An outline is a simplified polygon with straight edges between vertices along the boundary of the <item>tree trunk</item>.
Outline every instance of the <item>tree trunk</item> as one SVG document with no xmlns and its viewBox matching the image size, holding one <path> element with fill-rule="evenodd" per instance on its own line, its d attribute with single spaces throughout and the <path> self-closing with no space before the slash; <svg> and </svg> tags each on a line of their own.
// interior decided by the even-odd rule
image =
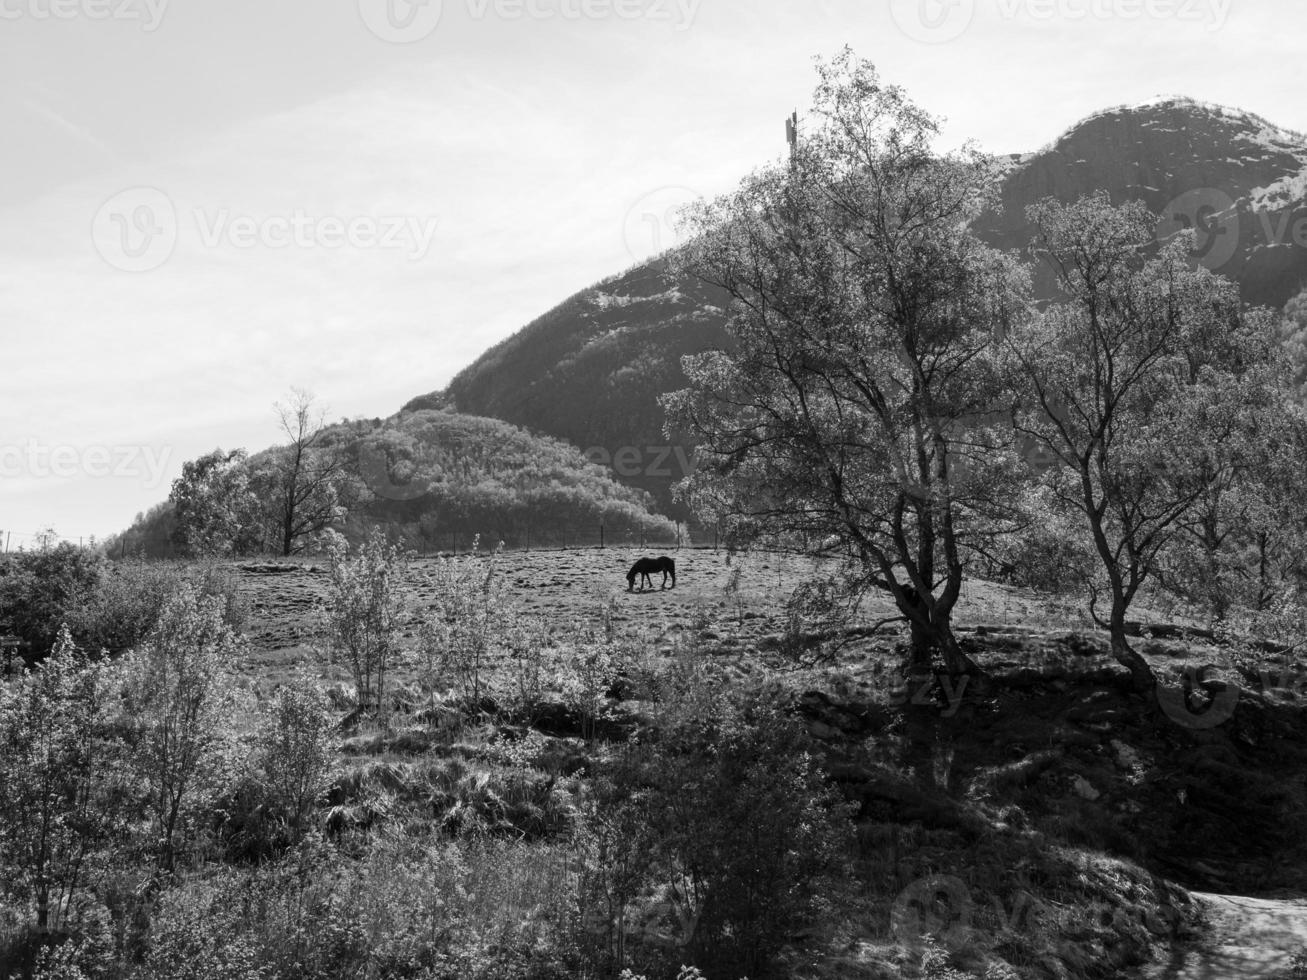
<svg viewBox="0 0 1307 980">
<path fill-rule="evenodd" d="M 1114 599 L 1110 623 L 1110 632 L 1113 657 L 1131 673 L 1134 688 L 1143 694 L 1154 690 L 1157 682 L 1155 675 L 1145 659 L 1130 647 L 1127 639 L 1125 617 L 1126 603 L 1118 597 Z"/>
</svg>

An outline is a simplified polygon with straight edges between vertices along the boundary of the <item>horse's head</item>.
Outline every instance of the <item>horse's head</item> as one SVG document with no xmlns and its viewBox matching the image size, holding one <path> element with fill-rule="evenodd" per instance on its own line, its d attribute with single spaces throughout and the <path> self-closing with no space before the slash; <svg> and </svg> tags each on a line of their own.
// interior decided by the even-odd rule
<svg viewBox="0 0 1307 980">
<path fill-rule="evenodd" d="M 636 568 L 634 566 L 627 574 L 626 578 L 628 582 L 628 591 L 633 591 L 637 574 Z"/>
</svg>

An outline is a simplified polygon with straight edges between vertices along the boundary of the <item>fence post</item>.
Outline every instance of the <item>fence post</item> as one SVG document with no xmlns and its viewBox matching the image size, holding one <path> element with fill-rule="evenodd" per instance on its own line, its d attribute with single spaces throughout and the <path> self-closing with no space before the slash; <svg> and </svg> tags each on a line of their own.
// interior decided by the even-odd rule
<svg viewBox="0 0 1307 980">
<path fill-rule="evenodd" d="M 605 547 L 605 525 L 601 520 L 600 529 L 600 548 L 602 551 Z"/>
</svg>

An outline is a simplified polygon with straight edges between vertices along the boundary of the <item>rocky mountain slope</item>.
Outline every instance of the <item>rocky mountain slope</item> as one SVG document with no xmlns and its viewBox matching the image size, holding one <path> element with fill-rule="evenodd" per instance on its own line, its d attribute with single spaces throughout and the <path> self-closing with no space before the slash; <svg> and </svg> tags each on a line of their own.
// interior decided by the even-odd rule
<svg viewBox="0 0 1307 980">
<path fill-rule="evenodd" d="M 1199 231 L 1195 260 L 1241 282 L 1247 302 L 1280 308 L 1307 285 L 1307 136 L 1282 129 L 1250 113 L 1172 97 L 1142 105 L 1105 110 L 1076 124 L 1054 143 L 1038 152 L 1004 158 L 1001 213 L 983 216 L 977 227 L 983 237 L 998 247 L 1026 251 L 1032 236 L 1025 209 L 1048 195 L 1067 200 L 1105 188 L 1117 202 L 1138 198 L 1160 216 L 1159 239 L 1191 226 Z M 488 352 L 455 379 L 445 393 L 416 399 L 408 408 L 426 407 L 447 397 L 464 413 L 492 416 L 575 444 L 629 485 L 652 493 L 665 511 L 681 519 L 686 514 L 672 504 L 670 488 L 692 464 L 684 448 L 662 436 L 663 417 L 656 395 L 682 386 L 681 356 L 726 344 L 724 298 L 695 283 L 671 281 L 664 260 L 654 260 L 575 295 Z M 1036 272 L 1036 291 L 1045 299 L 1052 295 L 1051 277 Z"/>
</svg>

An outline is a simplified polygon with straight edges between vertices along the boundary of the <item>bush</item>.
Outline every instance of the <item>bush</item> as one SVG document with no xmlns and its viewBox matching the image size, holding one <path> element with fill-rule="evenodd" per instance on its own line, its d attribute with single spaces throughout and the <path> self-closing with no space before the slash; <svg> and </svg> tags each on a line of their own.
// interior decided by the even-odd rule
<svg viewBox="0 0 1307 980">
<path fill-rule="evenodd" d="M 405 610 L 400 588 L 407 565 L 406 557 L 398 547 L 389 546 L 380 530 L 376 528 L 351 559 L 344 537 L 333 535 L 327 544 L 333 592 L 326 613 L 332 653 L 344 655 L 355 679 L 360 709 L 378 711 L 383 707 L 386 674 L 398 653 L 399 633 Z"/>
<path fill-rule="evenodd" d="M 120 654 L 140 644 L 155 626 L 167 600 L 177 587 L 178 571 L 175 565 L 131 559 L 110 565 L 95 587 L 77 595 L 65 614 L 68 624 L 78 642 L 92 651 L 106 651 L 112 655 Z"/>
<path fill-rule="evenodd" d="M 53 647 L 72 607 L 97 591 L 105 572 L 105 561 L 92 551 L 62 542 L 54 547 L 32 552 L 20 552 L 0 560 L 0 631 L 16 635 L 28 644 L 28 657 L 31 662 L 42 660 Z"/>
<path fill-rule="evenodd" d="M 264 980 L 267 975 L 258 965 L 258 951 L 251 941 L 241 905 L 235 898 L 240 886 L 240 879 L 229 871 L 210 879 L 192 881 L 164 893 L 155 910 L 142 971 L 143 980 Z"/>
<path fill-rule="evenodd" d="M 13 960 L 30 963 L 41 947 L 84 939 L 87 912 L 97 909 L 90 895 L 95 881 L 104 869 L 106 852 L 121 838 L 129 813 L 122 754 L 113 733 L 120 686 L 116 671 L 79 651 L 65 629 L 46 662 L 14 684 L 0 684 L 0 911 L 8 905 L 12 938 L 0 937 L 0 964 Z"/>
<path fill-rule="evenodd" d="M 478 558 L 479 538 L 474 542 L 473 557 L 438 559 L 430 575 L 434 596 L 433 607 L 422 629 L 422 647 L 425 664 L 423 683 L 432 689 L 451 681 L 470 705 L 478 707 L 486 691 L 484 672 L 488 669 L 492 655 L 509 642 L 515 626 L 506 578 L 500 571 L 501 552 L 497 550 L 487 559 Z"/>
<path fill-rule="evenodd" d="M 682 956 L 713 977 L 766 976 L 789 937 L 823 918 L 828 891 L 840 876 L 839 856 L 849 845 L 852 830 L 846 806 L 839 804 L 807 750 L 807 734 L 785 710 L 779 692 L 759 690 L 730 696 L 703 686 L 693 681 L 678 692 L 660 723 L 655 745 L 631 747 L 613 770 L 598 803 L 611 846 L 592 847 L 586 902 L 609 931 L 608 952 L 619 969 L 624 945 L 638 966 L 669 974 Z M 627 936 L 624 942 L 612 942 L 617 933 Z"/>
<path fill-rule="evenodd" d="M 125 693 L 126 712 L 133 726 L 133 763 L 144 785 L 145 809 L 151 820 L 151 839 L 161 871 L 172 872 L 225 778 L 230 737 L 227 725 L 231 694 L 225 674 L 244 644 L 225 622 L 220 599 L 201 596 L 188 584 L 168 599 L 150 638 L 124 663 L 129 675 Z"/>
</svg>

